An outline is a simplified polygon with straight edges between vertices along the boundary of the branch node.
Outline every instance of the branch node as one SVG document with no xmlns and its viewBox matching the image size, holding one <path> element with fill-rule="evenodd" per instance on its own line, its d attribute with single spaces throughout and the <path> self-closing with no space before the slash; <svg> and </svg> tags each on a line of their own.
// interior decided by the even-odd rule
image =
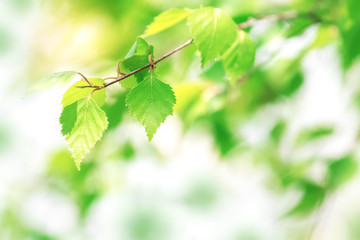
<svg viewBox="0 0 360 240">
<path fill-rule="evenodd" d="M 151 76 L 153 75 L 153 71 L 156 67 L 156 65 L 155 61 L 152 57 L 151 52 L 151 47 L 150 45 L 148 46 L 149 52 L 148 59 L 150 64 L 149 69 L 150 74 L 151 72 Z"/>
</svg>

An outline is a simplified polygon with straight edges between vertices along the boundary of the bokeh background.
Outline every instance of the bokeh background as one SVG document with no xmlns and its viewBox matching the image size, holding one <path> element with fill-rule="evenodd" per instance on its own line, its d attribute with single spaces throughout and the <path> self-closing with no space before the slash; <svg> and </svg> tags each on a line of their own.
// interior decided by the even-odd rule
<svg viewBox="0 0 360 240">
<path fill-rule="evenodd" d="M 360 53 L 360 7 L 357 0 L 250 0 L 141 0 L 125 1 L 103 0 L 0 0 L 0 240 L 51 240 L 56 239 L 75 240 L 163 240 L 299 240 L 308 239 L 319 240 L 360 239 L 360 176 L 357 169 L 359 161 L 360 85 L 360 65 L 356 58 Z M 233 85 L 229 84 L 221 63 L 217 61 L 202 72 L 198 54 L 194 46 L 190 46 L 159 64 L 157 69 L 162 80 L 172 85 L 178 98 L 175 113 L 162 124 L 151 143 L 147 142 L 144 129 L 129 114 L 124 103 L 126 91 L 119 85 L 108 88 L 108 99 L 104 108 L 111 124 L 102 139 L 85 159 L 80 172 L 76 168 L 60 132 L 59 118 L 62 89 L 56 89 L 27 93 L 32 83 L 53 72 L 68 70 L 80 71 L 90 77 L 114 76 L 117 61 L 123 58 L 136 39 L 159 12 L 176 7 L 196 8 L 201 5 L 219 7 L 240 23 L 252 17 L 295 11 L 304 16 L 292 20 L 280 21 L 263 20 L 247 30 L 257 47 L 255 66 Z M 183 21 L 174 27 L 146 40 L 154 46 L 155 57 L 158 57 L 189 39 L 189 34 Z"/>
</svg>

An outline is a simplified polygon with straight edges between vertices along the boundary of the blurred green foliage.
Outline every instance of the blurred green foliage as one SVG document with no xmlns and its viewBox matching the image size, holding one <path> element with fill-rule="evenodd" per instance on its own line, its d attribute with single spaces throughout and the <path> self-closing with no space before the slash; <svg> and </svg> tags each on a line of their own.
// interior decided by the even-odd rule
<svg viewBox="0 0 360 240">
<path fill-rule="evenodd" d="M 9 30 L 8 30 L 5 28 L 0 26 L 0 56 L 7 52 L 12 46 L 12 39 Z"/>
<path fill-rule="evenodd" d="M 129 215 L 127 221 L 127 228 L 128 239 L 139 240 L 147 240 L 168 239 L 168 227 L 166 221 L 162 215 L 157 211 L 151 207 L 141 207 L 133 210 Z"/>
<path fill-rule="evenodd" d="M 233 162 L 251 161 L 259 168 L 268 170 L 266 182 L 274 193 L 280 195 L 295 190 L 299 198 L 284 212 L 287 218 L 297 217 L 310 218 L 324 208 L 326 201 L 356 176 L 358 165 L 356 147 L 351 147 L 338 158 L 323 156 L 317 151 L 305 156 L 298 157 L 296 153 L 305 147 L 314 145 L 332 137 L 338 132 L 336 126 L 326 123 L 293 130 L 291 121 L 279 113 L 275 118 L 264 113 L 265 121 L 260 123 L 270 127 L 260 143 L 252 143 L 246 140 L 241 130 L 243 126 L 268 108 L 292 101 L 302 93 L 306 82 L 303 66 L 304 59 L 311 51 L 328 46 L 335 46 L 341 60 L 344 73 L 359 62 L 360 48 L 360 2 L 356 0 L 325 0 L 321 1 L 303 0 L 281 1 L 275 4 L 270 1 L 168 1 L 162 0 L 152 1 L 138 0 L 130 1 L 91 1 L 52 0 L 42 1 L 38 15 L 39 22 L 34 31 L 40 39 L 45 39 L 50 50 L 39 47 L 41 42 L 33 44 L 34 52 L 25 72 L 30 79 L 37 79 L 53 70 L 53 65 L 64 66 L 82 66 L 83 70 L 97 76 L 116 75 L 116 64 L 118 60 L 131 57 L 127 54 L 135 42 L 155 16 L 169 8 L 209 6 L 219 7 L 232 16 L 236 23 L 244 22 L 250 17 L 278 14 L 291 10 L 300 13 L 298 18 L 281 21 L 268 21 L 260 35 L 249 28 L 243 30 L 249 33 L 257 48 L 256 63 L 253 68 L 231 83 L 226 75 L 224 64 L 221 60 L 210 63 L 204 71 L 200 70 L 199 58 L 194 47 L 190 46 L 158 65 L 163 81 L 172 83 L 177 100 L 174 110 L 182 125 L 180 136 L 186 136 L 197 127 L 205 131 L 211 138 L 212 145 L 224 165 L 232 167 Z M 135 121 L 129 116 L 125 100 L 127 89 L 109 90 L 103 108 L 108 118 L 109 126 L 104 138 L 86 159 L 80 172 L 76 171 L 69 151 L 61 149 L 52 153 L 42 176 L 42 185 L 70 199 L 78 209 L 80 230 L 91 215 L 91 211 L 114 186 L 122 190 L 125 174 L 122 170 L 138 162 L 139 155 L 152 162 L 152 157 L 159 160 L 156 165 L 167 161 L 165 153 L 158 149 L 156 144 L 149 144 L 134 140 L 136 134 L 131 125 Z M 171 239 L 168 222 L 154 206 L 138 206 L 134 202 L 131 210 L 126 216 L 126 237 L 132 240 Z M 23 220 L 18 207 L 20 203 L 10 200 L 0 213 L 0 238 L 9 239 L 59 239 L 44 231 L 34 229 Z M 217 178 L 213 181 L 200 181 L 192 183 L 187 192 L 178 199 L 181 209 L 212 209 L 221 198 L 221 192 L 215 183 Z M 278 37 L 285 43 L 301 37 L 310 30 L 314 31 L 314 39 L 292 57 L 282 56 L 277 53 L 263 61 L 258 58 L 260 51 Z M 171 29 L 146 39 L 154 48 L 154 54 L 157 58 L 190 37 L 183 21 Z M 6 53 L 13 45 L 12 34 L 0 26 L 0 54 Z M 8 136 L 6 128 L 0 124 L 0 154 L 12 142 Z M 233 239 L 262 239 L 255 233 L 242 232 Z M 121 63 L 121 71 L 130 71 L 137 68 L 130 61 Z M 359 239 L 358 218 L 350 227 L 355 239 Z M 32 1 L 9 1 L 17 8 L 26 8 Z M 323 168 L 323 174 L 315 178 L 311 173 L 311 169 L 319 165 Z M 117 174 L 108 174 L 104 169 Z M 145 63 L 144 54 L 140 56 Z M 289 150 L 284 154 L 284 148 Z"/>
<path fill-rule="evenodd" d="M 101 189 L 97 189 L 98 186 L 92 186 L 88 187 L 86 184 L 86 179 L 89 178 L 90 173 L 93 171 L 94 164 L 86 164 L 82 165 L 82 170 L 78 173 L 74 170 L 73 161 L 70 153 L 66 150 L 61 150 L 54 153 L 50 160 L 49 164 L 49 168 L 46 177 L 50 188 L 54 188 L 61 192 L 62 194 L 67 195 L 72 198 L 77 205 L 80 212 L 81 216 L 85 217 L 88 209 L 96 198 L 100 196 Z"/>
<path fill-rule="evenodd" d="M 196 179 L 185 194 L 184 199 L 185 204 L 197 209 L 202 209 L 202 210 L 211 208 L 215 205 L 219 197 L 218 194 L 217 184 L 207 179 Z"/>
</svg>

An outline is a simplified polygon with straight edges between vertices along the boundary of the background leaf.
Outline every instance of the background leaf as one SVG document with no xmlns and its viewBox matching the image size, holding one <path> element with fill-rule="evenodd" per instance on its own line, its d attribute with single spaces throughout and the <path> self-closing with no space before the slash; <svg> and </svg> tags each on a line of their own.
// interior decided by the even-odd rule
<svg viewBox="0 0 360 240">
<path fill-rule="evenodd" d="M 303 191 L 302 196 L 298 202 L 288 213 L 288 215 L 305 215 L 310 213 L 320 205 L 323 201 L 325 197 L 326 192 L 324 188 L 312 182 L 305 180 L 304 181 L 300 183 L 300 185 Z"/>
<path fill-rule="evenodd" d="M 229 76 L 232 81 L 237 80 L 241 75 L 252 67 L 254 63 L 255 59 L 255 52 L 256 48 L 254 43 L 252 42 L 247 33 L 243 31 L 239 31 L 239 33 L 236 40 L 228 50 L 222 58 L 223 63 L 228 76 Z"/>
<path fill-rule="evenodd" d="M 356 174 L 358 165 L 356 161 L 354 160 L 352 156 L 345 156 L 345 157 L 332 161 L 328 166 L 327 178 L 328 180 L 328 187 L 332 189 L 336 189 L 350 179 Z"/>
<path fill-rule="evenodd" d="M 125 97 L 128 91 L 122 91 L 114 95 L 113 101 L 107 101 L 103 107 L 102 108 L 105 112 L 108 119 L 109 124 L 108 126 L 108 130 L 111 130 L 117 127 L 121 122 L 125 114 L 128 113 L 128 110 L 125 103 Z"/>
<path fill-rule="evenodd" d="M 310 142 L 316 140 L 329 136 L 334 132 L 334 128 L 331 126 L 317 126 L 317 127 L 306 129 L 300 133 L 296 140 L 296 144 L 298 145 L 302 145 Z"/>
<path fill-rule="evenodd" d="M 187 9 L 170 9 L 170 10 L 163 12 L 155 18 L 153 22 L 149 25 L 147 27 L 143 36 L 143 37 L 147 37 L 158 33 L 168 28 L 169 28 L 178 23 L 187 17 L 191 12 L 191 10 Z"/>
</svg>

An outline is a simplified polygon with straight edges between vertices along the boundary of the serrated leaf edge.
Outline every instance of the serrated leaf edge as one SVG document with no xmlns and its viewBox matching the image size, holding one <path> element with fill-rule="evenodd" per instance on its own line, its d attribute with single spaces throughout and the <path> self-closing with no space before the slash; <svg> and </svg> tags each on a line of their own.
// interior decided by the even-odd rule
<svg viewBox="0 0 360 240">
<path fill-rule="evenodd" d="M 74 156 L 74 152 L 72 148 L 70 147 L 66 138 L 70 135 L 71 135 L 71 133 L 65 136 L 62 135 L 65 141 L 65 143 L 71 153 L 72 157 L 74 160 L 77 170 L 80 171 L 80 166 L 82 162 L 82 161 L 85 157 L 96 144 L 102 137 L 108 126 L 109 122 L 108 123 L 108 118 L 106 114 L 97 104 L 95 100 L 94 101 L 95 103 L 99 108 L 101 110 L 105 113 L 106 122 L 106 126 L 101 134 L 96 140 L 89 148 L 89 150 L 87 150 L 80 160 L 81 161 L 76 161 L 75 157 Z M 81 99 L 77 100 L 80 101 Z M 83 97 L 82 99 L 84 99 Z"/>
<path fill-rule="evenodd" d="M 174 111 L 174 107 L 176 103 L 176 97 L 175 92 L 174 92 L 172 87 L 171 86 L 167 84 L 169 86 L 170 86 L 172 92 L 175 100 L 175 104 L 173 104 L 170 112 L 158 125 L 156 131 L 150 136 L 146 129 L 144 125 L 144 120 L 139 121 L 135 115 L 134 114 L 132 108 L 127 102 L 128 96 L 130 92 L 126 95 L 125 104 L 128 108 L 131 116 L 132 116 L 144 127 L 146 134 L 147 138 L 148 136 L 148 140 L 150 143 L 159 128 L 165 121 L 167 118 L 168 117 L 173 115 Z M 142 80 L 145 81 L 145 80 L 146 79 Z M 160 79 L 159 81 L 161 81 Z"/>
</svg>

